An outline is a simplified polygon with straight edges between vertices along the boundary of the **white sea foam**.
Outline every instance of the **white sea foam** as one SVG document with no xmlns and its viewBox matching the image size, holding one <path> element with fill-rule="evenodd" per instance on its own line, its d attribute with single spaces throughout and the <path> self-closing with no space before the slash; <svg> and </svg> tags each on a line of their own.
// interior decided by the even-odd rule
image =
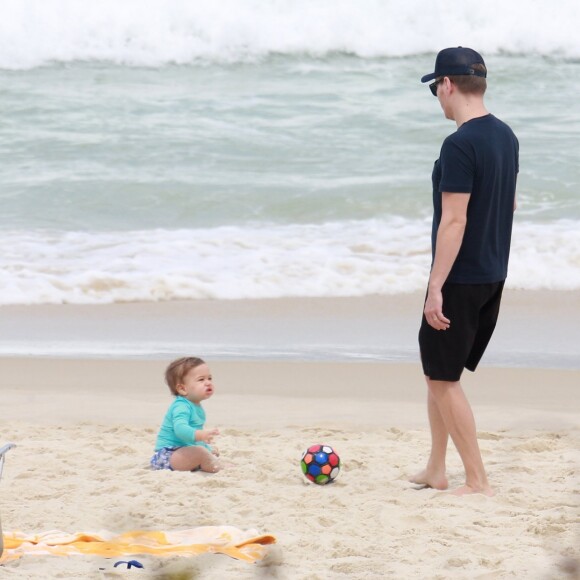
<svg viewBox="0 0 580 580">
<path fill-rule="evenodd" d="M 213 2 L 170 0 L 102 0 L 95 2 L 80 0 L 1 0 L 0 5 L 0 68 L 25 69 L 55 62 L 92 61 L 96 60 L 135 65 L 157 66 L 169 63 L 190 63 L 199 59 L 213 61 L 237 61 L 257 58 L 272 54 L 303 54 L 324 55 L 334 52 L 351 53 L 362 57 L 403 56 L 436 51 L 442 47 L 462 44 L 476 46 L 487 54 L 498 52 L 556 54 L 574 58 L 580 56 L 580 36 L 577 31 L 580 13 L 578 0 L 562 0 L 556 4 L 545 1 L 513 0 L 444 0 L 436 2 L 417 0 L 398 2 L 391 0 L 286 0 L 221 0 Z"/>
<path fill-rule="evenodd" d="M 402 219 L 373 220 L 315 225 L 261 226 L 256 228 L 224 227 L 202 230 L 158 230 L 100 233 L 81 232 L 57 233 L 12 231 L 0 233 L 0 304 L 80 304 L 210 298 L 221 299 L 333 296 L 354 296 L 406 293 L 425 288 L 430 261 L 429 222 Z M 517 223 L 515 227 L 509 281 L 511 287 L 530 289 L 580 289 L 580 223 L 561 221 L 548 224 Z"/>
</svg>

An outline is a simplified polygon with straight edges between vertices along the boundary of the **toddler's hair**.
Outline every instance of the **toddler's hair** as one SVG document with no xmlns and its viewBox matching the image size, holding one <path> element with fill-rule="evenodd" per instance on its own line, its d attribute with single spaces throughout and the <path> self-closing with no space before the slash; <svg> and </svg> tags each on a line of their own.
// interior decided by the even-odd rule
<svg viewBox="0 0 580 580">
<path fill-rule="evenodd" d="M 174 396 L 178 396 L 177 385 L 183 382 L 184 378 L 190 370 L 206 363 L 205 361 L 196 357 L 182 357 L 171 362 L 168 366 L 165 372 L 165 380 L 171 392 Z"/>
</svg>

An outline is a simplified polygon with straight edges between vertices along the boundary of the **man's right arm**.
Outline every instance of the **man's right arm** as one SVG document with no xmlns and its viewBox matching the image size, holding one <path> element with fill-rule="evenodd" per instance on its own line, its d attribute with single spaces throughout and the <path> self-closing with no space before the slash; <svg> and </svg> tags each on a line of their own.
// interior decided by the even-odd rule
<svg viewBox="0 0 580 580">
<path fill-rule="evenodd" d="M 424 313 L 428 324 L 438 330 L 448 329 L 450 321 L 443 315 L 443 300 L 441 291 L 460 250 L 467 222 L 467 209 L 470 198 L 470 193 L 454 193 L 442 192 L 442 217 L 438 228 L 434 261 L 430 275 L 427 299 L 425 304 Z"/>
</svg>

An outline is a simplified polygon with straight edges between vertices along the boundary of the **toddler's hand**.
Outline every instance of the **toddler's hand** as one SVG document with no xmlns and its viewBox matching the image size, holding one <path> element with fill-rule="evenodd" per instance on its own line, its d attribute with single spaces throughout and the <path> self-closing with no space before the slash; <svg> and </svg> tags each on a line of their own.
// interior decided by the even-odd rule
<svg viewBox="0 0 580 580">
<path fill-rule="evenodd" d="M 219 435 L 219 431 L 216 427 L 216 429 L 206 430 L 200 430 L 196 432 L 196 440 L 204 442 L 210 444 L 215 436 Z"/>
</svg>

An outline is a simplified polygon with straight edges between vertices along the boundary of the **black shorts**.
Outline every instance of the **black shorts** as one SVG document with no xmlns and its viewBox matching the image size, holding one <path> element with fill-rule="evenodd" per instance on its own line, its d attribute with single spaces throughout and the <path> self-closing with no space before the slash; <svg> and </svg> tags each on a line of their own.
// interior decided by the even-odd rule
<svg viewBox="0 0 580 580">
<path fill-rule="evenodd" d="M 419 333 L 419 341 L 421 358 L 424 374 L 432 380 L 449 381 L 459 381 L 464 368 L 474 371 L 483 355 L 495 328 L 499 312 L 504 281 L 488 284 L 444 284 L 442 289 L 443 299 L 443 313 L 450 321 L 450 327 L 446 330 L 436 330 L 429 326 L 424 315 Z"/>
</svg>

